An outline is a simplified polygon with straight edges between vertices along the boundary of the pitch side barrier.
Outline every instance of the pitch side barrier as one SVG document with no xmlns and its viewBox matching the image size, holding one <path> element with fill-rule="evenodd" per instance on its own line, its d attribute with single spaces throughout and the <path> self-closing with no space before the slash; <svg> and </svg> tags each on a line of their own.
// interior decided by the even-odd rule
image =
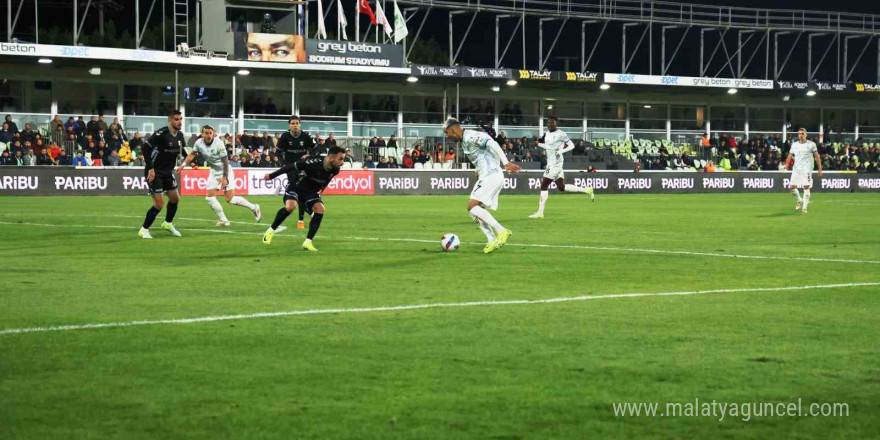
<svg viewBox="0 0 880 440">
<path fill-rule="evenodd" d="M 790 173 L 776 172 L 730 172 L 724 173 L 607 171 L 594 173 L 566 171 L 566 184 L 592 187 L 599 193 L 623 194 L 700 193 L 762 193 L 784 192 L 789 184 Z M 0 195 L 143 195 L 148 192 L 142 168 L 0 167 Z M 474 171 L 460 170 L 344 170 L 331 183 L 324 194 L 355 195 L 464 195 L 469 193 L 478 179 Z M 825 192 L 880 192 L 880 174 L 861 174 L 838 172 L 827 172 L 821 178 L 814 174 L 814 189 Z M 286 175 L 270 181 L 263 180 L 263 176 L 273 170 L 264 168 L 235 168 L 235 181 L 238 195 L 282 195 L 287 182 Z M 515 175 L 507 175 L 504 183 L 504 194 L 533 194 L 539 189 L 542 173 L 538 171 L 524 171 Z M 205 195 L 209 173 L 207 169 L 195 170 L 184 170 L 178 178 L 181 195 Z"/>
</svg>

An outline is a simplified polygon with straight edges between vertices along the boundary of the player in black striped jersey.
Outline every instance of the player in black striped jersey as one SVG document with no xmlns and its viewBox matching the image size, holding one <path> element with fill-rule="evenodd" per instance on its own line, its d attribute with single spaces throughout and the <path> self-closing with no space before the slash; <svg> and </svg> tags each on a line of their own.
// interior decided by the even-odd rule
<svg viewBox="0 0 880 440">
<path fill-rule="evenodd" d="M 325 212 L 325 208 L 320 194 L 329 184 L 332 179 L 339 173 L 345 157 L 345 149 L 335 146 L 330 148 L 326 156 L 302 159 L 294 163 L 285 165 L 281 168 L 264 176 L 264 180 L 270 180 L 288 172 L 289 179 L 284 198 L 284 206 L 277 212 L 276 217 L 271 226 L 264 234 L 263 239 L 264 244 L 270 244 L 275 234 L 287 228 L 280 226 L 298 205 L 303 205 L 312 216 L 307 237 L 302 246 L 304 250 L 317 251 L 312 242 L 319 228 Z"/>
</svg>

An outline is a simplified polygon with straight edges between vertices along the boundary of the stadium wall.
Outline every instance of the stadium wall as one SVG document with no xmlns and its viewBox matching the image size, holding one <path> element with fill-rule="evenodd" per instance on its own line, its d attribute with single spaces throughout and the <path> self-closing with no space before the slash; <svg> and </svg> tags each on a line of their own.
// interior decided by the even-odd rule
<svg viewBox="0 0 880 440">
<path fill-rule="evenodd" d="M 683 172 L 592 172 L 569 172 L 566 181 L 579 186 L 592 186 L 599 193 L 641 194 L 660 193 L 762 193 L 785 192 L 789 183 L 790 173 L 762 172 L 703 173 Z M 0 168 L 0 195 L 27 195 L 42 196 L 89 195 L 94 196 L 143 195 L 148 192 L 141 168 L 85 169 L 53 167 Z M 330 195 L 467 195 L 477 181 L 473 171 L 343 170 L 324 193 Z M 835 173 L 830 172 L 821 177 L 814 175 L 814 189 L 825 192 L 880 192 L 880 177 L 872 174 Z M 271 181 L 262 180 L 268 169 L 235 169 L 237 192 L 243 195 L 282 195 L 287 182 L 284 176 Z M 525 172 L 505 178 L 505 194 L 534 194 L 540 188 L 541 172 Z M 196 170 L 184 170 L 180 177 L 179 186 L 182 195 L 204 195 L 208 176 L 208 169 Z"/>
</svg>

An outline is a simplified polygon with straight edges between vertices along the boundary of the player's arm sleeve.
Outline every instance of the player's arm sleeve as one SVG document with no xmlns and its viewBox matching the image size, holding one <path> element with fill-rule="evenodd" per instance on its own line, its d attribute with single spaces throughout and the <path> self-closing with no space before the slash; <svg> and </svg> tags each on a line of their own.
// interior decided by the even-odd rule
<svg viewBox="0 0 880 440">
<path fill-rule="evenodd" d="M 567 138 L 563 148 L 558 153 L 563 154 L 567 152 L 572 151 L 575 147 L 574 143 L 569 139 Z"/>
<path fill-rule="evenodd" d="M 306 139 L 303 143 L 303 147 L 304 146 L 309 156 L 314 156 L 318 155 L 317 146 L 313 139 L 310 135 L 306 134 Z"/>
<path fill-rule="evenodd" d="M 509 162 L 504 152 L 498 143 L 490 138 L 485 139 L 485 146 L 488 151 L 498 159 L 500 160 L 503 165 L 507 165 Z"/>
<path fill-rule="evenodd" d="M 284 165 L 281 168 L 270 174 L 270 178 L 274 179 L 275 178 L 283 174 L 285 174 L 295 169 L 299 163 L 298 161 L 297 163 Z"/>
<path fill-rule="evenodd" d="M 160 137 L 158 133 L 154 133 L 143 143 L 146 151 L 145 158 L 146 169 L 149 170 L 155 168 L 159 156 L 158 147 L 161 143 Z"/>
</svg>

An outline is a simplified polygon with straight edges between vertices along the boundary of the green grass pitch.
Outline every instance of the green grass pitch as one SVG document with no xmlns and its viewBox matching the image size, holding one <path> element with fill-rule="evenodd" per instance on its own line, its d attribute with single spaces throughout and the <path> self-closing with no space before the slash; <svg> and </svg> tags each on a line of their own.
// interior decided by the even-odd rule
<svg viewBox="0 0 880 440">
<path fill-rule="evenodd" d="M 223 204 L 233 224 L 218 234 L 214 215 L 202 197 L 183 197 L 176 222 L 184 237 L 174 238 L 154 225 L 152 241 L 135 235 L 150 202 L 147 197 L 0 198 L 0 437 L 7 439 L 149 438 L 322 439 L 877 438 L 880 427 L 880 285 L 780 290 L 754 289 L 880 282 L 880 198 L 871 194 L 826 194 L 816 191 L 808 214 L 796 213 L 790 194 L 599 195 L 596 204 L 584 196 L 551 194 L 543 221 L 526 219 L 536 208 L 538 196 L 501 196 L 497 219 L 515 232 L 509 244 L 495 254 L 481 254 L 484 238 L 465 211 L 466 196 L 325 197 L 327 212 L 313 254 L 298 250 L 305 232 L 291 227 L 266 247 L 259 238 L 281 204 L 279 197 L 250 197 L 264 208 L 264 225 L 256 225 L 246 209 Z M 616 416 L 613 403 L 684 403 L 696 400 L 731 403 L 764 402 L 847 403 L 848 417 L 699 417 Z M 449 307 L 249 317 L 245 319 L 12 333 L 12 329 L 211 317 L 279 312 L 442 304 Z M 467 302 L 528 300 L 609 295 L 613 297 L 563 302 L 459 306 Z M 457 233 L 465 243 L 457 253 L 441 253 L 439 239 L 446 232 Z M 728 291 L 668 296 L 612 296 L 635 293 L 690 292 Z"/>
</svg>

